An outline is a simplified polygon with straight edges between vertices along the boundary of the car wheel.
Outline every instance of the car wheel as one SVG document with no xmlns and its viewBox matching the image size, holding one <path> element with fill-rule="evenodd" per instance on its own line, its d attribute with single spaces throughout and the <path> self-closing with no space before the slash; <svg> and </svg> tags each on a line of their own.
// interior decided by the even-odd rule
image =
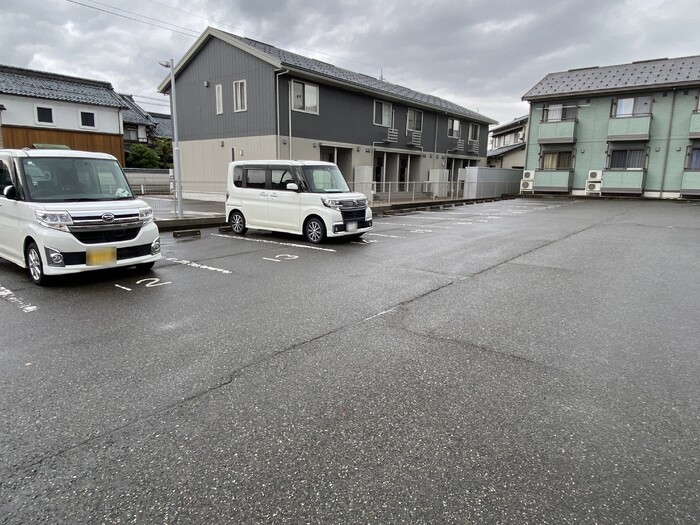
<svg viewBox="0 0 700 525">
<path fill-rule="evenodd" d="M 229 222 L 231 227 L 234 234 L 238 235 L 242 235 L 246 233 L 247 229 L 245 225 L 245 219 L 242 213 L 238 211 L 233 211 L 230 217 Z"/>
<path fill-rule="evenodd" d="M 43 271 L 43 263 L 41 258 L 39 249 L 35 242 L 31 242 L 26 249 L 26 261 L 29 275 L 33 283 L 39 285 L 43 285 L 47 283 L 47 278 Z"/>
<path fill-rule="evenodd" d="M 325 238 L 326 233 L 325 226 L 323 222 L 320 218 L 316 217 L 311 217 L 306 223 L 304 230 L 305 236 L 309 242 L 314 244 L 318 244 L 322 242 Z"/>
</svg>

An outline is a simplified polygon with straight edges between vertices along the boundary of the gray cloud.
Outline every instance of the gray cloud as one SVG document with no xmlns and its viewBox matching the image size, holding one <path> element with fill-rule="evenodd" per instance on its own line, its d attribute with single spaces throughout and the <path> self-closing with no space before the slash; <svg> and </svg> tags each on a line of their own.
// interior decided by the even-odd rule
<svg viewBox="0 0 700 525">
<path fill-rule="evenodd" d="M 188 0 L 142 0 L 137 3 L 125 0 L 3 0 L 4 28 L 0 35 L 0 63 L 110 81 L 118 91 L 168 101 L 156 92 L 156 86 L 168 73 L 156 63 L 166 58 L 180 58 L 208 24 L 373 76 L 383 75 L 389 81 L 445 98 L 503 122 L 527 113 L 527 105 L 520 101 L 523 94 L 549 72 L 589 66 L 615 64 L 654 58 L 700 54 L 696 33 L 699 16 L 694 0 L 561 0 L 499 1 L 466 0 L 402 1 L 341 0 L 333 2 L 325 0 Z M 147 109 L 168 111 L 164 106 L 148 106 L 148 99 L 138 99 Z"/>
</svg>

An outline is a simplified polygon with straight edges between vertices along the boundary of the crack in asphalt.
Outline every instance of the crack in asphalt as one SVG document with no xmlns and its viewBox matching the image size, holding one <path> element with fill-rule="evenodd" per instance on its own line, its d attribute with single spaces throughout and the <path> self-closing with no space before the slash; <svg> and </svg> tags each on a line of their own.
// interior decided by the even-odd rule
<svg viewBox="0 0 700 525">
<path fill-rule="evenodd" d="M 284 348 L 248 363 L 232 371 L 221 379 L 217 384 L 201 390 L 179 400 L 130 420 L 125 423 L 90 437 L 80 442 L 45 455 L 28 463 L 18 463 L 3 470 L 15 470 L 14 476 L 18 475 L 20 471 L 32 469 L 51 459 L 58 457 L 115 434 L 140 422 L 181 407 L 193 401 L 201 398 L 233 383 L 236 378 L 249 369 L 273 360 L 287 353 L 356 325 L 364 323 L 376 316 L 350 323 Z M 521 257 L 594 228 L 611 219 L 627 213 L 631 210 L 626 210 L 552 241 L 550 241 L 469 275 L 460 277 L 410 298 L 400 302 L 384 311 L 390 311 L 405 307 L 424 298 L 443 290 L 470 277 L 476 277 L 509 263 Z M 500 352 L 473 344 L 447 338 L 433 334 L 430 336 L 462 345 L 469 345 L 480 350 L 524 361 L 542 367 L 547 366 L 522 357 Z M 401 328 L 407 332 L 424 337 L 428 335 L 416 333 L 402 326 Z M 7 483 L 7 478 L 3 483 Z"/>
</svg>

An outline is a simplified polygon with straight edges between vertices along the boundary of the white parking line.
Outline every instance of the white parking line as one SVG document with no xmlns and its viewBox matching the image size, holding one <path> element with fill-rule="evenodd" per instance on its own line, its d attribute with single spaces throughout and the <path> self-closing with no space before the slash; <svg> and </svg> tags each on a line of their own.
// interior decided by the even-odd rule
<svg viewBox="0 0 700 525">
<path fill-rule="evenodd" d="M 218 272 L 225 274 L 232 274 L 232 271 L 214 267 L 185 260 L 180 260 L 176 258 L 168 258 L 165 260 L 172 262 L 195 268 L 208 270 Z"/>
<path fill-rule="evenodd" d="M 401 236 L 383 234 L 375 233 L 369 233 L 366 235 L 371 236 L 373 236 L 389 238 L 394 238 L 401 239 L 406 238 Z"/>
<path fill-rule="evenodd" d="M 0 297 L 6 301 L 18 307 L 18 308 L 26 313 L 32 312 L 38 310 L 38 307 L 30 304 L 25 301 L 21 298 L 17 296 L 10 290 L 0 285 Z"/>
<path fill-rule="evenodd" d="M 331 252 L 335 253 L 337 251 L 333 249 L 307 245 L 302 245 L 293 243 L 289 243 L 274 241 L 263 239 L 258 239 L 250 238 L 239 236 L 235 236 L 220 234 L 212 234 L 212 236 L 222 237 L 227 239 L 243 241 L 263 243 L 272 244 L 290 247 L 314 250 L 321 251 Z"/>
<path fill-rule="evenodd" d="M 403 226 L 416 228 L 425 227 L 425 225 L 417 224 L 398 223 L 392 222 L 383 222 L 380 224 L 384 224 L 394 226 Z M 452 227 L 444 226 L 439 226 L 429 225 L 430 228 L 435 229 L 446 229 L 450 230 L 455 228 Z"/>
</svg>

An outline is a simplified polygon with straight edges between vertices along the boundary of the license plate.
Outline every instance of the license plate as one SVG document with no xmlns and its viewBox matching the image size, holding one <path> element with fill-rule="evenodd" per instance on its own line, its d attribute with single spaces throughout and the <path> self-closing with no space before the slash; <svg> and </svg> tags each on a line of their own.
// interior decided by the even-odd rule
<svg viewBox="0 0 700 525">
<path fill-rule="evenodd" d="M 110 247 L 108 248 L 99 248 L 87 250 L 86 255 L 86 264 L 89 266 L 105 266 L 116 262 L 117 258 L 117 251 L 115 247 Z"/>
<path fill-rule="evenodd" d="M 357 231 L 358 227 L 358 223 L 356 221 L 346 222 L 346 231 L 349 232 L 353 232 Z"/>
</svg>

